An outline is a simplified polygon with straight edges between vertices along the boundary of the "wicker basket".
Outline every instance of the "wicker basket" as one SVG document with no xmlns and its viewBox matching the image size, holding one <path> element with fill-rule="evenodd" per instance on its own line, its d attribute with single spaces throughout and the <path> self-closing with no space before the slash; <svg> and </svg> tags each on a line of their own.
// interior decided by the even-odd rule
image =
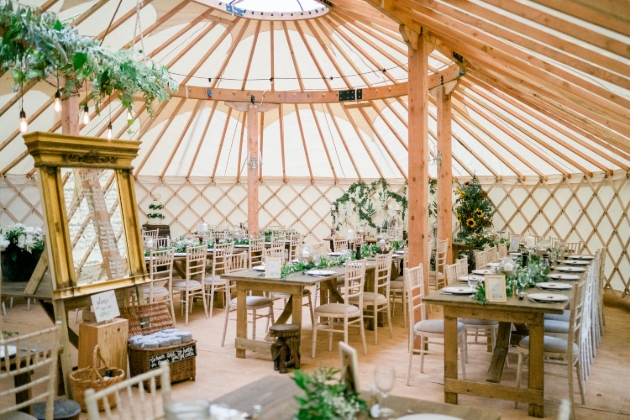
<svg viewBox="0 0 630 420">
<path fill-rule="evenodd" d="M 154 349 L 145 349 L 134 346 L 128 346 L 129 364 L 129 370 L 132 377 L 159 367 L 159 362 L 166 359 L 169 363 L 171 383 L 187 380 L 195 380 L 196 372 L 196 340 L 182 344 Z M 160 302 L 151 304 L 121 308 L 121 317 L 129 320 L 129 337 L 140 335 L 148 335 L 174 326 L 167 304 Z M 157 387 L 161 385 L 159 376 L 156 380 Z M 147 380 L 145 387 L 149 385 Z"/>
<path fill-rule="evenodd" d="M 84 394 L 86 390 L 92 388 L 96 392 L 118 383 L 124 379 L 125 373 L 122 369 L 113 367 L 108 367 L 100 352 L 99 346 L 97 344 L 94 349 L 92 365 L 88 367 L 76 370 L 70 374 L 70 380 L 73 399 L 80 404 L 82 411 L 87 411 Z M 108 402 L 111 409 L 116 406 L 115 393 L 108 396 Z M 109 369 L 114 375 L 109 379 L 104 379 L 103 377 Z M 101 411 L 105 409 L 103 401 L 99 399 L 98 403 L 98 407 Z M 102 361 L 103 367 L 98 367 Z"/>
</svg>

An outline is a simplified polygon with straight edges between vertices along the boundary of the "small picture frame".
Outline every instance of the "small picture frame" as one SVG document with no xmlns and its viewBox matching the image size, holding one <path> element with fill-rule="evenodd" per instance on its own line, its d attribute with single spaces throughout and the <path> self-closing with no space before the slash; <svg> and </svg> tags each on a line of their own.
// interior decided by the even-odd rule
<svg viewBox="0 0 630 420">
<path fill-rule="evenodd" d="M 520 239 L 520 235 L 516 235 L 511 238 L 511 239 L 509 251 L 512 252 L 517 252 L 519 248 Z"/>
<path fill-rule="evenodd" d="M 341 363 L 341 374 L 343 379 L 346 384 L 348 392 L 356 393 L 360 392 L 358 374 L 358 360 L 357 351 L 352 347 L 343 342 L 339 342 L 339 348 Z"/>
<path fill-rule="evenodd" d="M 485 275 L 485 286 L 486 300 L 489 302 L 507 302 L 506 281 L 505 275 Z"/>
<path fill-rule="evenodd" d="M 282 263 L 281 258 L 267 258 L 265 264 L 265 278 L 281 278 L 281 265 Z"/>
</svg>

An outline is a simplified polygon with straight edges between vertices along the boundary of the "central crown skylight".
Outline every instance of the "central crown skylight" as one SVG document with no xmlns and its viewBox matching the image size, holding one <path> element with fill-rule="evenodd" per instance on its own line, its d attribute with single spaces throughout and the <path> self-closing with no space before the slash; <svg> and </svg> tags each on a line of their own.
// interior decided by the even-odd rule
<svg viewBox="0 0 630 420">
<path fill-rule="evenodd" d="M 268 20 L 296 20 L 307 19 L 325 15 L 331 9 L 323 3 L 330 3 L 325 0 L 321 2 L 314 0 L 233 0 L 229 1 L 217 0 L 204 0 L 204 3 L 237 16 L 253 19 Z"/>
</svg>

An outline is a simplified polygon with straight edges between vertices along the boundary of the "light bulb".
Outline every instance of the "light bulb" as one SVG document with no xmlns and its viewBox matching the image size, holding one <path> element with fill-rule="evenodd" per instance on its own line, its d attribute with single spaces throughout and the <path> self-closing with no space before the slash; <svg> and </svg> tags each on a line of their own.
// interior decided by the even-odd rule
<svg viewBox="0 0 630 420">
<path fill-rule="evenodd" d="M 83 109 L 83 124 L 86 125 L 90 123 L 89 108 L 87 104 L 86 104 Z"/>
<path fill-rule="evenodd" d="M 109 140 L 107 141 L 112 140 L 113 134 L 113 127 L 111 122 L 110 122 L 107 128 L 107 138 Z"/>
<path fill-rule="evenodd" d="M 55 94 L 54 105 L 54 109 L 56 113 L 60 113 L 62 109 L 61 99 L 61 95 L 59 90 L 57 90 L 57 92 Z"/>
<path fill-rule="evenodd" d="M 133 116 L 131 111 L 129 110 L 127 110 L 127 120 L 130 121 L 133 119 Z"/>
<path fill-rule="evenodd" d="M 23 109 L 20 112 L 20 132 L 22 133 L 26 133 L 28 130 L 28 122 L 26 118 L 26 115 Z"/>
</svg>

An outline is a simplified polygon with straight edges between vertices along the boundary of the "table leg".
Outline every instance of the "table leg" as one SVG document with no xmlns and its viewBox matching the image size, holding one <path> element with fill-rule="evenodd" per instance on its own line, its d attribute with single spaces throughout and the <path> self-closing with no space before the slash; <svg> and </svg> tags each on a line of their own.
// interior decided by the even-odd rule
<svg viewBox="0 0 630 420">
<path fill-rule="evenodd" d="M 496 383 L 500 382 L 501 377 L 508 351 L 510 340 L 512 322 L 500 322 L 498 328 L 495 350 L 494 351 L 486 379 L 487 382 Z"/>
<path fill-rule="evenodd" d="M 544 395 L 544 326 L 541 318 L 541 322 L 534 325 L 528 323 L 530 337 L 529 356 L 529 381 L 528 388 L 543 391 Z M 541 418 L 544 417 L 544 405 L 529 404 L 528 415 Z"/>
<path fill-rule="evenodd" d="M 291 294 L 292 306 L 292 312 L 291 316 L 292 320 L 292 324 L 298 325 L 299 329 L 299 333 L 297 337 L 301 345 L 301 334 L 302 312 L 303 307 L 302 304 L 302 299 L 303 293 L 301 289 L 299 294 Z"/>
<path fill-rule="evenodd" d="M 175 269 L 175 270 L 179 276 L 183 279 L 187 278 L 186 277 L 185 269 L 182 268 L 182 263 L 178 261 L 174 261 L 173 266 Z"/>
<path fill-rule="evenodd" d="M 236 337 L 244 339 L 247 338 L 247 316 L 246 299 L 246 295 L 247 291 L 243 289 L 237 289 L 237 326 Z M 236 358 L 246 358 L 246 350 L 236 348 Z"/>
<path fill-rule="evenodd" d="M 458 341 L 457 318 L 453 317 L 448 314 L 448 310 L 445 306 L 444 321 L 444 380 L 451 379 L 457 380 L 458 376 Z M 451 392 L 444 392 L 444 399 L 445 403 L 458 404 L 458 394 Z M 464 363 L 463 358 L 461 363 Z"/>
</svg>

